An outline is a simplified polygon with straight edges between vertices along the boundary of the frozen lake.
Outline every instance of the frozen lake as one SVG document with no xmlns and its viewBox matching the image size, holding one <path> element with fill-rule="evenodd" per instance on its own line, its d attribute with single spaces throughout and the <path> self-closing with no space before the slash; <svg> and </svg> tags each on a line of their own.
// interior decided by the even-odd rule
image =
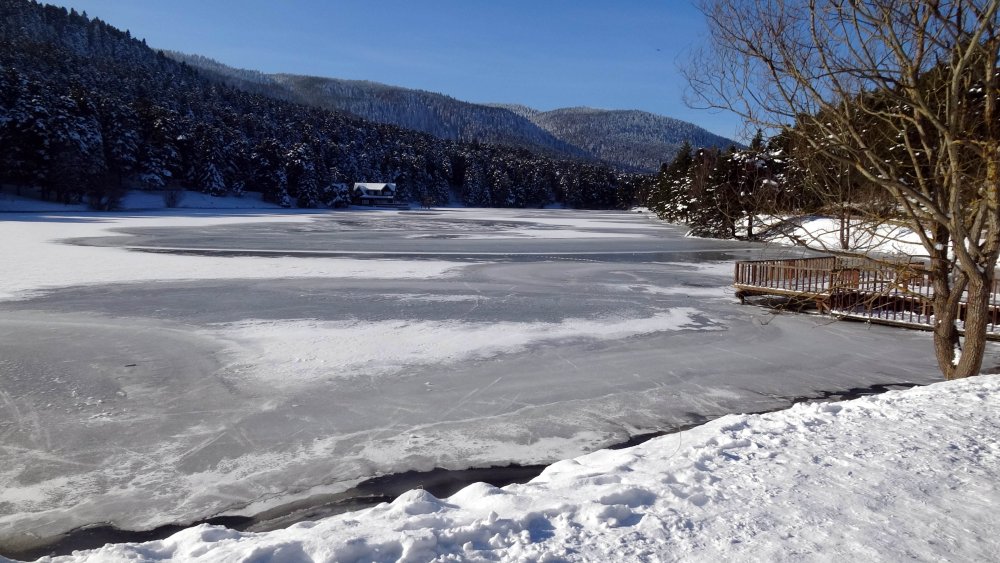
<svg viewBox="0 0 1000 563">
<path fill-rule="evenodd" d="M 0 294 L 0 495 L 0 552 L 33 546 L 78 527 L 106 522 L 132 530 L 220 515 L 249 515 L 315 494 L 340 492 L 371 476 L 405 471 L 551 462 L 624 441 L 634 434 L 669 429 L 726 414 L 779 408 L 797 397 L 878 384 L 937 381 L 929 334 L 740 306 L 730 287 L 733 260 L 794 255 L 796 250 L 734 242 L 684 238 L 682 231 L 640 214 L 551 210 L 448 210 L 409 212 L 280 213 L 260 215 L 0 215 L 0 235 L 21 248 L 0 256 L 11 269 Z"/>
</svg>

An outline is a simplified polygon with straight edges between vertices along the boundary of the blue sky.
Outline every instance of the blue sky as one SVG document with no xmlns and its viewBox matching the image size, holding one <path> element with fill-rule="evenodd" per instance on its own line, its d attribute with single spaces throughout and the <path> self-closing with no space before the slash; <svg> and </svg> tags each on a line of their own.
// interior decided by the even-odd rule
<svg viewBox="0 0 1000 563">
<path fill-rule="evenodd" d="M 283 0 L 66 0 L 53 3 L 83 11 L 146 40 L 150 46 L 204 55 L 231 66 L 257 70 L 367 80 L 443 93 L 470 102 L 520 103 L 543 110 L 572 106 L 643 110 L 691 121 L 719 134 L 734 136 L 740 123 L 731 115 L 691 109 L 682 102 L 685 84 L 677 69 L 686 52 L 704 39 L 705 27 L 702 16 L 688 0 L 533 0 L 409 0 Z"/>
</svg>

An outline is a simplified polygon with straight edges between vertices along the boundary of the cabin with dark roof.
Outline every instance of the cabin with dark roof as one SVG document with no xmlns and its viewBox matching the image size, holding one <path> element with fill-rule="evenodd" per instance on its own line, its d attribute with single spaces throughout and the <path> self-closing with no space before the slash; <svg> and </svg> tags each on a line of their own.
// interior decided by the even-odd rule
<svg viewBox="0 0 1000 563">
<path fill-rule="evenodd" d="M 393 183 L 355 183 L 352 192 L 353 198 L 357 204 L 375 206 L 375 205 L 394 204 L 396 195 L 396 185 Z"/>
</svg>

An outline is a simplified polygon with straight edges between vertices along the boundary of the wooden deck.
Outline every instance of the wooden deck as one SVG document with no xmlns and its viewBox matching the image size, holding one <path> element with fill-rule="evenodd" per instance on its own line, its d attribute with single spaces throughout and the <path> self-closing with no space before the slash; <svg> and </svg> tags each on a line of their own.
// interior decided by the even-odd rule
<svg viewBox="0 0 1000 563">
<path fill-rule="evenodd" d="M 792 304 L 814 306 L 821 312 L 852 319 L 929 330 L 933 325 L 933 290 L 929 273 L 921 263 L 883 261 L 861 257 L 851 258 L 829 256 L 824 257 L 782 260 L 740 261 L 735 264 L 734 286 L 741 301 L 754 296 L 779 297 Z M 989 332 L 995 337 L 1000 337 L 1000 279 L 994 285 L 990 308 Z M 965 319 L 963 310 L 959 317 Z"/>
</svg>

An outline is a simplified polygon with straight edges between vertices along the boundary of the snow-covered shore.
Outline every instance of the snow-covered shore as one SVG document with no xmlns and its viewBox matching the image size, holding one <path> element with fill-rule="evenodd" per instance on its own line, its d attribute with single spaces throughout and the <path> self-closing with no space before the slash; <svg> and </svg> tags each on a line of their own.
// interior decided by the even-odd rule
<svg viewBox="0 0 1000 563">
<path fill-rule="evenodd" d="M 554 464 L 530 483 L 500 489 L 477 483 L 444 500 L 417 489 L 391 503 L 267 533 L 243 533 L 212 526 L 193 527 L 166 539 L 140 544 L 120 544 L 52 559 L 56 561 L 422 561 L 825 560 L 995 560 L 1000 552 L 994 514 L 1000 495 L 996 484 L 1000 475 L 1000 377 L 990 375 L 838 403 L 800 404 L 788 410 L 758 415 L 729 415 L 686 432 L 661 437 L 626 450 L 606 450 Z"/>
<path fill-rule="evenodd" d="M 260 193 L 248 193 L 241 196 L 215 196 L 193 191 L 182 190 L 177 193 L 176 210 L 251 210 L 280 210 L 281 206 L 263 201 Z M 30 193 L 36 197 L 17 195 L 9 188 L 0 190 L 0 212 L 82 212 L 91 211 L 85 203 L 67 204 L 37 198 L 37 189 L 23 188 L 26 194 Z M 118 211 L 137 211 L 164 210 L 168 209 L 162 192 L 133 190 L 126 193 L 118 207 Z"/>
</svg>

